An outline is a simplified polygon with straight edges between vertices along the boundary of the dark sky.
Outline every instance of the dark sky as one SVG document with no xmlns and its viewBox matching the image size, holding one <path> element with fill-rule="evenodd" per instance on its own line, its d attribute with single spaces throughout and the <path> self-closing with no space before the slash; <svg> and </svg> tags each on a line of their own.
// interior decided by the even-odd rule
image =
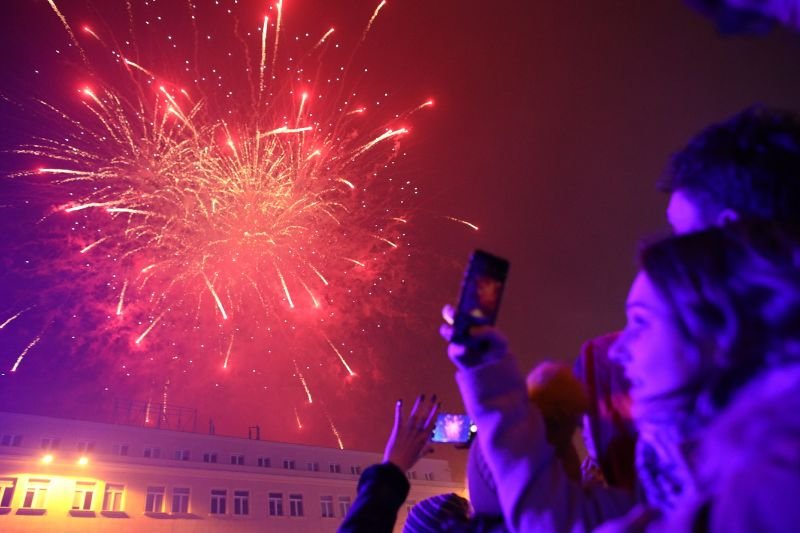
<svg viewBox="0 0 800 533">
<path fill-rule="evenodd" d="M 214 394 L 214 377 L 194 376 L 191 386 L 174 383 L 175 402 L 199 408 L 201 425 L 212 415 L 220 433 L 243 434 L 247 424 L 275 425 L 266 438 L 335 445 L 325 421 L 330 414 L 348 448 L 377 449 L 383 444 L 394 399 L 437 391 L 450 411 L 462 410 L 450 365 L 437 334 L 440 305 L 455 298 L 463 264 L 472 248 L 481 247 L 511 259 L 511 274 L 499 323 L 525 368 L 545 358 L 572 362 L 584 340 L 623 325 L 623 301 L 635 268 L 634 256 L 638 240 L 663 232 L 666 198 L 654 189 L 669 156 L 702 127 L 757 102 L 800 111 L 800 36 L 781 30 L 762 38 L 718 36 L 712 25 L 675 0 L 542 1 L 495 3 L 468 1 L 393 0 L 383 9 L 353 64 L 369 68 L 367 87 L 389 91 L 393 101 L 415 103 L 434 97 L 435 107 L 414 117 L 412 134 L 402 146 L 401 173 L 419 187 L 412 243 L 416 259 L 403 266 L 415 289 L 390 302 L 385 336 L 375 338 L 370 356 L 356 362 L 374 367 L 360 375 L 358 384 L 320 385 L 326 407 L 308 412 L 308 432 L 291 431 L 292 425 L 262 414 L 283 403 L 280 397 L 256 397 L 231 383 L 224 401 Z M 61 64 L 78 61 L 61 26 L 45 0 L 4 0 L 0 7 L 1 93 L 17 103 L 30 94 L 57 95 Z M 23 203 L 31 195 L 47 194 L 7 179 L 1 189 L 3 244 L 1 322 L 25 304 L 25 291 L 48 291 L 52 279 L 17 287 L 14 258 L 24 249 L 53 254 L 27 226 L 43 214 Z M 307 31 L 317 36 L 333 25 L 338 35 L 358 36 L 377 3 L 371 1 L 284 0 L 285 39 Z M 11 409 L 36 409 L 21 391 L 42 386 L 38 393 L 95 402 L 91 358 L 110 360 L 113 354 L 82 354 L 80 364 L 35 378 L 6 374 L 2 401 Z M 10 326 L 0 332 L 0 363 L 6 371 L 32 337 L 48 323 L 45 338 L 63 328 L 56 309 L 38 310 L 15 332 Z M 125 27 L 124 1 L 61 0 L 58 4 L 74 27 L 86 22 L 113 31 Z M 13 104 L 4 105 L 1 139 L 4 150 L 24 142 L 43 125 Z M 45 340 L 31 350 L 30 374 L 68 360 L 58 343 Z M 259 20 L 264 2 L 219 0 L 247 19 Z M 197 0 L 200 21 L 217 23 L 211 0 Z M 179 15 L 186 12 L 182 1 L 152 0 L 154 6 Z M 0 158 L 2 171 L 11 173 L 24 163 L 8 153 Z M 464 218 L 481 227 L 477 234 L 441 216 Z M 150 52 L 170 60 L 169 51 L 153 47 Z M 176 40 L 191 34 L 176 28 Z"/>
</svg>

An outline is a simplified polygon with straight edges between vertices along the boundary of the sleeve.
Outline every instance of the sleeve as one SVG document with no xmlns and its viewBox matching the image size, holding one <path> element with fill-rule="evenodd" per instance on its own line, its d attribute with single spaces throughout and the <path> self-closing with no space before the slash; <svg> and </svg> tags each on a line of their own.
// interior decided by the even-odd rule
<svg viewBox="0 0 800 533">
<path fill-rule="evenodd" d="M 490 470 L 496 481 L 500 501 L 507 527 L 514 532 L 559 531 L 587 532 L 606 520 L 624 515 L 634 505 L 634 496 L 628 491 L 598 487 L 584 489 L 567 477 L 556 456 L 553 448 L 547 443 L 543 418 L 536 407 L 528 399 L 526 385 L 511 355 L 506 353 L 502 358 L 473 367 L 460 368 L 456 377 L 467 410 L 478 426 L 477 436 Z"/>
<path fill-rule="evenodd" d="M 396 466 L 390 463 L 383 463 L 370 466 L 361 475 L 358 484 L 356 498 L 347 515 L 338 529 L 339 533 L 389 533 L 393 530 L 399 510 L 406 498 L 410 489 L 410 485 L 403 472 Z"/>
</svg>

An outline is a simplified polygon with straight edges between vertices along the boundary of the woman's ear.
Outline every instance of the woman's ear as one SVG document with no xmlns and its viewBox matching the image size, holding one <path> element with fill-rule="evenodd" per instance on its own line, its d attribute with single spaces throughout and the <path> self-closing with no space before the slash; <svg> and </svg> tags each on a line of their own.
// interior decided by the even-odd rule
<svg viewBox="0 0 800 533">
<path fill-rule="evenodd" d="M 715 222 L 716 226 L 724 226 L 737 221 L 741 218 L 738 212 L 734 210 L 729 208 L 724 208 L 717 216 Z"/>
</svg>

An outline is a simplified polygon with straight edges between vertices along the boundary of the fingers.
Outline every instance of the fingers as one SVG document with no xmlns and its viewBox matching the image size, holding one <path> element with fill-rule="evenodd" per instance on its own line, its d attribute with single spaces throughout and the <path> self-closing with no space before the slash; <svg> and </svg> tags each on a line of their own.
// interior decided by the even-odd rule
<svg viewBox="0 0 800 533">
<path fill-rule="evenodd" d="M 402 422 L 402 416 L 403 404 L 402 399 L 398 399 L 395 405 L 395 413 L 393 431 L 396 432 L 401 424 Z"/>
<path fill-rule="evenodd" d="M 425 395 L 421 394 L 417 398 L 405 426 L 412 430 L 429 431 L 433 424 L 440 405 L 437 401 L 437 397 L 434 393 L 426 403 L 425 399 Z"/>
<path fill-rule="evenodd" d="M 441 406 L 441 402 L 437 402 L 432 405 L 429 413 L 424 425 L 426 430 L 430 430 L 433 426 L 435 422 L 438 412 Z M 433 400 L 434 402 L 436 397 L 434 394 Z"/>
<path fill-rule="evenodd" d="M 409 416 L 409 421 L 415 420 L 417 418 L 417 414 L 421 404 L 425 399 L 425 395 L 420 393 L 416 399 Z"/>
<path fill-rule="evenodd" d="M 446 324 L 441 324 L 439 331 L 440 335 L 445 341 L 450 342 L 452 338 L 454 329 L 452 325 Z"/>
<path fill-rule="evenodd" d="M 442 309 L 442 318 L 447 324 L 451 326 L 454 324 L 455 308 L 449 304 L 445 304 Z"/>
</svg>

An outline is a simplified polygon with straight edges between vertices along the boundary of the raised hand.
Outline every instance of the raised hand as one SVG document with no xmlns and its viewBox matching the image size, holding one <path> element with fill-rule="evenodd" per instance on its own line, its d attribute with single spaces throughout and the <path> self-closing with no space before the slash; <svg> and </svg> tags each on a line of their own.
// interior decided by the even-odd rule
<svg viewBox="0 0 800 533">
<path fill-rule="evenodd" d="M 386 446 L 384 454 L 384 462 L 390 462 L 402 470 L 407 471 L 423 456 L 434 450 L 427 445 L 440 406 L 434 394 L 426 403 L 424 395 L 418 396 L 407 419 L 403 416 L 403 400 L 398 400 L 396 404 L 394 425 Z"/>
</svg>

